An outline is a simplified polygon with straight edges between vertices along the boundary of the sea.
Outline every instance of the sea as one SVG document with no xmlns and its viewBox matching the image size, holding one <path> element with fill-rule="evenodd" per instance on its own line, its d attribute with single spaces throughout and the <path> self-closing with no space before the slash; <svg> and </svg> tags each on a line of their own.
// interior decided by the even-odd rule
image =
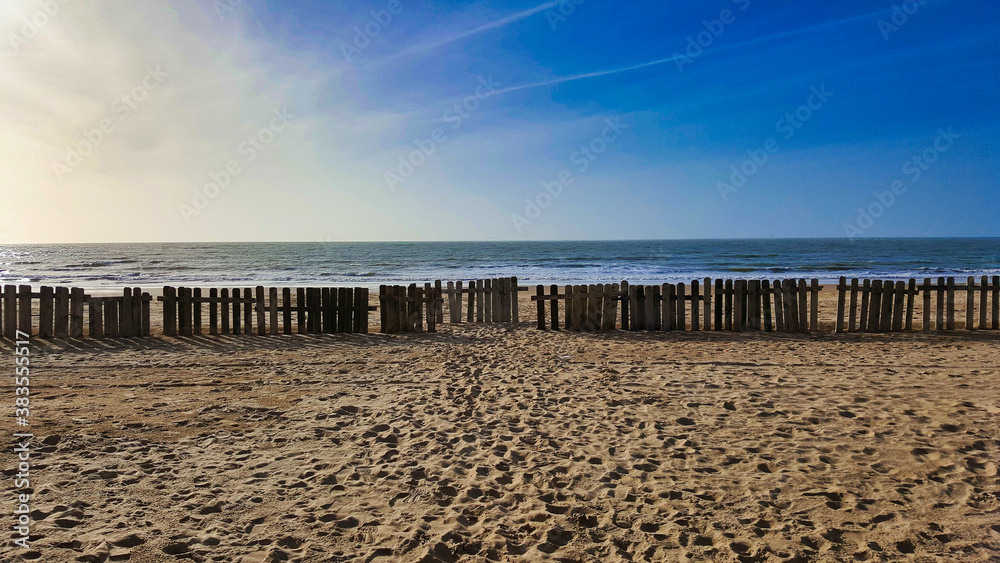
<svg viewBox="0 0 1000 563">
<path fill-rule="evenodd" d="M 158 288 L 164 285 L 209 287 L 280 286 L 347 286 L 375 288 L 382 284 L 476 279 L 517 276 L 522 284 L 576 283 L 657 283 L 687 281 L 708 277 L 756 279 L 817 278 L 823 283 L 835 283 L 840 276 L 864 278 L 899 279 L 951 276 L 964 280 L 967 276 L 1000 275 L 1000 238 L 950 238 L 810 239 L 552 241 L 524 242 L 363 242 L 88 244 L 0 245 L 0 284 L 26 284 L 82 287 L 89 290 L 107 290 L 128 287 Z"/>
</svg>

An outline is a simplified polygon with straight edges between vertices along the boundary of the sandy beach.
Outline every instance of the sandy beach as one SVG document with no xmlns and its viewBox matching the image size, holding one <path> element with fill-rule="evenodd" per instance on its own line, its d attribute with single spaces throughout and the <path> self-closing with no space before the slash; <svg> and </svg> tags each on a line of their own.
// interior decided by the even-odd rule
<svg viewBox="0 0 1000 563">
<path fill-rule="evenodd" d="M 443 325 L 437 334 L 234 337 L 33 343 L 34 513 L 33 549 L 14 556 L 17 561 L 646 561 L 983 561 L 1000 559 L 1000 407 L 995 333 L 860 335 L 781 335 L 709 333 L 574 333 L 537 331 L 529 320 L 517 325 Z M 824 292 L 824 309 L 831 307 L 833 292 Z"/>
</svg>

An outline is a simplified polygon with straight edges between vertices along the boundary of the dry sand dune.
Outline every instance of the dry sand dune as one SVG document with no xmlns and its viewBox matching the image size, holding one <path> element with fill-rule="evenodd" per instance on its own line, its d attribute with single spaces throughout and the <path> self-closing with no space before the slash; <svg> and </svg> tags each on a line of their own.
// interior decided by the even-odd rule
<svg viewBox="0 0 1000 563">
<path fill-rule="evenodd" d="M 25 560 L 60 561 L 686 561 L 982 561 L 1000 559 L 1000 388 L 997 334 L 816 336 L 616 333 L 595 335 L 542 332 L 522 326 L 446 326 L 435 335 L 160 339 L 121 345 L 36 345 L 34 428 L 47 445 L 37 454 L 35 548 Z"/>
</svg>

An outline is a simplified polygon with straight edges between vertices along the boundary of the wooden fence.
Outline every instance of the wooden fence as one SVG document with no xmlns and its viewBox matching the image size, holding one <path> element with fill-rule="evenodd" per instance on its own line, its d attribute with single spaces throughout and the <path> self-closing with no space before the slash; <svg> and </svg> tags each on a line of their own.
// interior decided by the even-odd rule
<svg viewBox="0 0 1000 563">
<path fill-rule="evenodd" d="M 242 289 L 214 288 L 205 291 L 200 288 L 175 287 L 166 286 L 158 300 L 163 302 L 163 332 L 165 336 L 190 336 L 204 334 L 204 306 L 208 306 L 208 334 L 256 334 L 261 335 L 294 334 L 368 333 L 369 325 L 368 313 L 375 308 L 368 305 L 369 290 L 365 288 L 266 288 L 262 286 Z"/>
<path fill-rule="evenodd" d="M 619 326 L 618 310 L 621 303 L 620 326 L 623 330 L 674 331 L 687 330 L 809 332 L 818 330 L 818 294 L 822 289 L 817 280 L 776 280 L 772 283 L 767 280 L 713 280 L 707 277 L 703 282 L 695 279 L 689 284 L 629 285 L 627 281 L 617 284 L 566 286 L 564 293 L 559 293 L 559 286 L 553 285 L 546 296 L 544 286 L 538 286 L 532 300 L 536 301 L 538 328 L 545 331 L 547 316 L 553 329 L 560 328 L 559 302 L 563 300 L 565 311 L 564 324 L 567 329 L 587 331 L 613 330 Z M 545 314 L 545 302 L 550 304 L 549 316 Z"/>
<path fill-rule="evenodd" d="M 956 330 L 956 291 L 966 291 L 965 330 L 987 329 L 1000 330 L 1000 276 L 987 277 L 983 275 L 978 285 L 974 277 L 968 277 L 966 284 L 957 285 L 954 278 L 939 277 L 935 283 L 928 277 L 919 286 L 913 277 L 906 282 L 901 281 L 865 280 L 852 279 L 848 285 L 846 278 L 841 277 L 838 286 L 836 332 L 896 332 L 913 330 L 917 295 L 921 295 L 922 307 L 921 329 L 925 331 L 934 330 Z M 976 304 L 977 293 L 979 297 L 978 316 Z"/>
<path fill-rule="evenodd" d="M 414 332 L 424 332 L 424 318 L 426 318 L 426 332 L 436 332 L 436 325 L 442 317 L 442 295 L 439 281 L 433 288 L 428 282 L 421 288 L 414 283 L 407 286 L 393 286 L 381 285 L 379 294 L 380 328 L 382 333 L 390 334 Z"/>
<path fill-rule="evenodd" d="M 435 288 L 446 296 L 449 310 L 449 322 L 453 324 L 463 323 L 463 300 L 465 295 L 469 295 L 465 318 L 467 323 L 494 323 L 519 322 L 519 310 L 518 295 L 521 290 L 527 291 L 529 287 L 519 287 L 517 277 L 501 278 L 469 281 L 467 288 L 462 281 L 455 282 L 449 281 L 446 288 L 442 290 L 442 281 L 435 281 Z M 444 320 L 443 310 L 439 306 L 437 319 Z"/>
<path fill-rule="evenodd" d="M 14 339 L 18 331 L 45 339 L 55 338 L 59 339 L 83 337 L 87 326 L 87 336 L 98 337 L 131 337 L 148 336 L 150 328 L 149 315 L 150 294 L 142 292 L 140 288 L 125 288 L 121 297 L 95 297 L 85 294 L 83 289 L 75 288 L 42 286 L 35 293 L 30 285 L 5 285 L 0 298 L 0 323 L 4 337 Z"/>
</svg>

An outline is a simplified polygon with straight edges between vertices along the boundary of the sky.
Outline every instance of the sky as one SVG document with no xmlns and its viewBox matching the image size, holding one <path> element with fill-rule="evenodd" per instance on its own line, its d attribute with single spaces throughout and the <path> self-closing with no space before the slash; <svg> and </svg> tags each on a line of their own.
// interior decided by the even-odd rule
<svg viewBox="0 0 1000 563">
<path fill-rule="evenodd" d="M 686 2 L 567 0 L 560 2 L 405 0 L 340 1 L 298 0 L 137 0 L 121 3 L 69 0 L 5 0 L 0 8 L 0 242 L 455 240 L 498 240 L 806 237 L 1000 236 L 1000 33 L 1000 4 L 994 0 L 790 3 L 737 0 Z"/>
</svg>

